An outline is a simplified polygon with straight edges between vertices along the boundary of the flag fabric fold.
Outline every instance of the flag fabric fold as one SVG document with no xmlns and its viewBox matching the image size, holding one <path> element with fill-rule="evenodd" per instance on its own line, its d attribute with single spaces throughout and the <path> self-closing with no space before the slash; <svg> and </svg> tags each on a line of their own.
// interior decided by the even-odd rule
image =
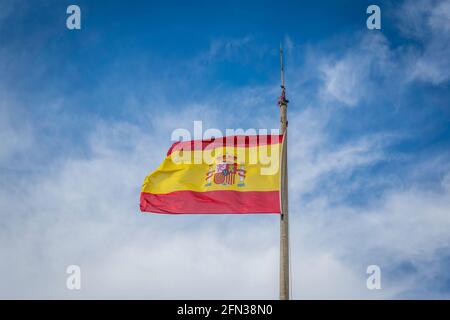
<svg viewBox="0 0 450 320">
<path fill-rule="evenodd" d="M 166 157 L 158 168 L 145 178 L 140 195 L 140 208 L 142 212 L 177 214 L 221 214 L 226 213 L 233 214 L 256 213 L 280 213 L 280 165 L 281 147 L 283 139 L 283 135 L 263 135 L 243 136 L 230 136 L 206 140 L 196 140 L 176 142 L 170 147 Z"/>
</svg>

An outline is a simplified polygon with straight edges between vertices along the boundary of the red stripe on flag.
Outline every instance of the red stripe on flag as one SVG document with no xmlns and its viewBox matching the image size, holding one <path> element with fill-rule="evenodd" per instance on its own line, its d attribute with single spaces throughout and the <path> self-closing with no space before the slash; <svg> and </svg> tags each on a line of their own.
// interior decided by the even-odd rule
<svg viewBox="0 0 450 320">
<path fill-rule="evenodd" d="M 280 213 L 279 191 L 246 191 L 244 192 L 229 190 L 198 192 L 186 190 L 163 194 L 140 193 L 140 208 L 142 212 L 162 213 L 171 214 L 234 214 L 257 213 Z"/>
</svg>

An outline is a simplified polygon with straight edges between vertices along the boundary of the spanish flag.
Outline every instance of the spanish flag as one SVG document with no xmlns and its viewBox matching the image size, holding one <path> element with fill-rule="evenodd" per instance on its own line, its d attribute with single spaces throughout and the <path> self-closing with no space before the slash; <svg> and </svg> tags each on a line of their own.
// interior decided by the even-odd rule
<svg viewBox="0 0 450 320">
<path fill-rule="evenodd" d="M 142 212 L 174 214 L 221 214 L 228 213 L 232 214 L 255 213 L 280 213 L 280 166 L 281 148 L 283 140 L 283 135 L 240 135 L 215 138 L 208 140 L 196 140 L 176 142 L 171 146 L 159 168 L 146 177 L 141 190 L 140 201 L 140 208 Z"/>
</svg>

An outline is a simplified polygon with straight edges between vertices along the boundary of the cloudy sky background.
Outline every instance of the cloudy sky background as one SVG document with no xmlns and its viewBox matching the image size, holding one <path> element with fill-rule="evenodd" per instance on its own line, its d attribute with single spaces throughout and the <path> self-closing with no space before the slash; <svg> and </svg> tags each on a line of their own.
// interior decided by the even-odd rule
<svg viewBox="0 0 450 320">
<path fill-rule="evenodd" d="M 204 299 L 235 298 L 276 299 L 278 295 L 279 216 L 273 215 L 197 215 L 193 216 L 143 215 L 139 212 L 139 193 L 144 177 L 160 163 L 170 145 L 170 133 L 177 128 L 193 129 L 193 120 L 202 120 L 204 128 L 278 128 L 279 45 L 282 41 L 286 54 L 286 78 L 289 103 L 289 163 L 292 283 L 293 298 L 365 298 L 369 299 L 426 298 L 450 299 L 450 34 L 450 1 L 381 1 L 382 31 L 370 31 L 366 27 L 368 1 L 234 1 L 220 2 L 76 1 L 82 12 L 82 31 L 68 31 L 65 26 L 67 1 L 0 1 L 0 298 L 197 298 Z M 73 264 L 81 266 L 82 290 L 66 290 L 66 266 Z M 381 290 L 366 289 L 366 267 L 372 264 L 380 265 L 382 273 Z"/>
</svg>

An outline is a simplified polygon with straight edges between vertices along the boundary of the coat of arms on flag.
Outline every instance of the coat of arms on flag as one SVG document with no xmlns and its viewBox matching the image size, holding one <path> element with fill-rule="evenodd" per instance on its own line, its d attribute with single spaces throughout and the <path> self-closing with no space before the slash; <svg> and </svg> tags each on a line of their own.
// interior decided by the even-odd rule
<svg viewBox="0 0 450 320">
<path fill-rule="evenodd" d="M 245 165 L 243 164 L 238 165 L 237 161 L 237 157 L 233 155 L 226 154 L 224 155 L 220 155 L 215 158 L 215 167 L 212 165 L 210 165 L 205 179 L 207 183 L 204 185 L 207 187 L 211 186 L 213 183 L 219 185 L 234 185 L 237 181 L 237 186 L 241 187 L 245 186 L 244 180 L 246 176 Z"/>
</svg>

